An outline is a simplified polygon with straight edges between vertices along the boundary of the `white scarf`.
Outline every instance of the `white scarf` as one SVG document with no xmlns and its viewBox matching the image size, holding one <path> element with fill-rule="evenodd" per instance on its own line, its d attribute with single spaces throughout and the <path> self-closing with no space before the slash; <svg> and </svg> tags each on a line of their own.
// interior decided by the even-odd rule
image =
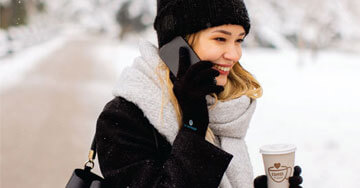
<svg viewBox="0 0 360 188">
<path fill-rule="evenodd" d="M 179 130 L 179 127 L 174 107 L 171 102 L 164 103 L 162 116 L 160 113 L 162 97 L 161 86 L 159 79 L 155 71 L 160 61 L 158 54 L 158 48 L 154 45 L 147 41 L 140 41 L 139 45 L 141 56 L 136 58 L 131 67 L 127 67 L 123 70 L 116 86 L 113 92 L 113 96 L 121 96 L 134 103 L 141 109 L 154 127 L 172 144 Z M 256 104 L 256 100 L 250 100 L 246 95 L 236 99 L 224 102 L 219 101 L 213 109 L 209 110 L 209 126 L 217 137 L 215 145 L 234 156 L 231 161 L 220 183 L 220 188 L 248 188 L 253 187 L 253 172 L 248 153 L 246 144 L 244 140 L 249 124 L 250 120 L 255 109 Z M 209 95 L 206 97 L 208 105 L 214 104 L 214 98 Z M 168 97 L 167 92 L 164 92 L 164 97 Z M 166 85 L 164 86 L 165 91 L 167 91 Z M 161 72 L 163 76 L 166 74 Z"/>
</svg>

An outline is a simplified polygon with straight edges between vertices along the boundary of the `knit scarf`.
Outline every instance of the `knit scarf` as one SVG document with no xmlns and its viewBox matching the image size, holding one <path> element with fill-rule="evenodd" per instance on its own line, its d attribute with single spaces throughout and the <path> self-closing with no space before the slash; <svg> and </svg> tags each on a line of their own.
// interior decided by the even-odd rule
<svg viewBox="0 0 360 188">
<path fill-rule="evenodd" d="M 163 111 L 160 110 L 162 105 L 162 100 L 169 97 L 167 91 L 166 85 L 161 86 L 160 79 L 156 72 L 160 59 L 158 55 L 158 47 L 147 41 L 141 40 L 139 45 L 141 56 L 137 57 L 131 66 L 124 68 L 113 91 L 113 96 L 121 96 L 134 103 L 142 110 L 151 123 L 167 140 L 172 145 L 179 130 L 179 126 L 176 115 L 175 108 L 171 102 L 167 102 L 163 103 Z M 209 126 L 216 136 L 215 145 L 234 156 L 231 161 L 220 183 L 220 188 L 248 188 L 253 187 L 253 172 L 244 138 L 248 129 L 249 123 L 256 106 L 256 101 L 251 99 L 246 96 L 244 96 L 225 102 L 218 101 L 214 108 L 209 109 Z M 206 98 L 209 107 L 216 101 L 209 94 Z M 160 70 L 160 75 L 165 79 L 165 72 Z"/>
</svg>

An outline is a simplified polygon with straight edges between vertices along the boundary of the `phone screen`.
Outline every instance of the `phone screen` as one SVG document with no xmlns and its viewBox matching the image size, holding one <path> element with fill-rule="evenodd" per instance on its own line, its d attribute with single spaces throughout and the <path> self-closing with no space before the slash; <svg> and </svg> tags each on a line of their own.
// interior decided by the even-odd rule
<svg viewBox="0 0 360 188">
<path fill-rule="evenodd" d="M 172 73 L 176 76 L 178 71 L 179 63 L 179 51 L 180 47 L 184 47 L 188 49 L 190 57 L 191 65 L 192 65 L 200 61 L 200 59 L 187 42 L 180 36 L 178 36 L 168 43 L 161 47 L 159 53 L 160 57 L 165 63 L 169 68 Z"/>
</svg>

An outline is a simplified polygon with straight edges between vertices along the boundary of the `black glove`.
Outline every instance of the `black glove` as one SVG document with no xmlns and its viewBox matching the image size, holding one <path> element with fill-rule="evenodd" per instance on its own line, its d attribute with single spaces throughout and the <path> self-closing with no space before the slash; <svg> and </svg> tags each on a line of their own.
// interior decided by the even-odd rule
<svg viewBox="0 0 360 188">
<path fill-rule="evenodd" d="M 200 61 L 195 64 L 190 66 L 190 59 L 188 49 L 181 47 L 179 50 L 179 67 L 177 75 L 175 79 L 174 75 L 169 75 L 174 85 L 173 90 L 176 97 L 180 106 L 182 113 L 184 126 L 190 130 L 195 131 L 199 135 L 203 137 L 205 136 L 209 121 L 208 110 L 206 101 L 205 96 L 212 93 L 220 93 L 225 89 L 221 86 L 217 86 L 216 83 L 215 77 L 219 75 L 219 71 L 212 69 L 213 63 L 209 61 Z"/>
<path fill-rule="evenodd" d="M 303 187 L 299 185 L 303 182 L 303 178 L 299 175 L 301 174 L 301 170 L 300 166 L 295 166 L 294 168 L 294 172 L 293 176 L 289 178 L 289 182 L 290 184 L 289 188 L 301 188 Z M 258 176 L 254 181 L 254 187 L 257 188 L 267 188 L 267 179 L 266 175 L 261 175 L 263 176 Z"/>
<path fill-rule="evenodd" d="M 254 188 L 267 188 L 267 177 L 266 175 L 262 175 L 257 177 L 256 177 L 254 181 Z"/>
<path fill-rule="evenodd" d="M 303 182 L 303 180 L 302 176 L 300 176 L 302 169 L 301 170 L 300 166 L 295 166 L 294 168 L 294 172 L 293 176 L 289 178 L 290 188 L 301 188 L 303 187 L 299 185 Z"/>
</svg>

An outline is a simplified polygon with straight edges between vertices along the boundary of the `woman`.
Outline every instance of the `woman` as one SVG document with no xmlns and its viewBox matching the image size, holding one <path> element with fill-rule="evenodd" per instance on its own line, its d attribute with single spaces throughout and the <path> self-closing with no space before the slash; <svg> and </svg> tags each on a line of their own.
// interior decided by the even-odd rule
<svg viewBox="0 0 360 188">
<path fill-rule="evenodd" d="M 252 115 L 255 109 L 256 99 L 262 95 L 262 88 L 252 75 L 243 68 L 238 62 L 242 55 L 241 44 L 250 29 L 250 24 L 246 8 L 243 2 L 239 0 L 159 0 L 154 27 L 157 32 L 159 48 L 148 42 L 143 42 L 140 46 L 141 57 L 136 58 L 132 67 L 125 68 L 113 93 L 116 97 L 106 105 L 98 120 L 96 138 L 98 155 L 101 171 L 106 181 L 112 187 L 222 187 L 226 188 L 235 187 L 253 187 L 253 173 L 244 138 Z M 157 50 L 177 36 L 181 36 L 187 40 L 202 61 L 190 66 L 189 52 L 182 47 L 179 52 L 179 70 L 177 75 L 173 75 L 159 57 Z M 266 176 L 260 176 L 256 181 L 256 187 L 266 186 Z M 299 182 L 295 182 L 294 186 L 298 186 Z"/>
</svg>

